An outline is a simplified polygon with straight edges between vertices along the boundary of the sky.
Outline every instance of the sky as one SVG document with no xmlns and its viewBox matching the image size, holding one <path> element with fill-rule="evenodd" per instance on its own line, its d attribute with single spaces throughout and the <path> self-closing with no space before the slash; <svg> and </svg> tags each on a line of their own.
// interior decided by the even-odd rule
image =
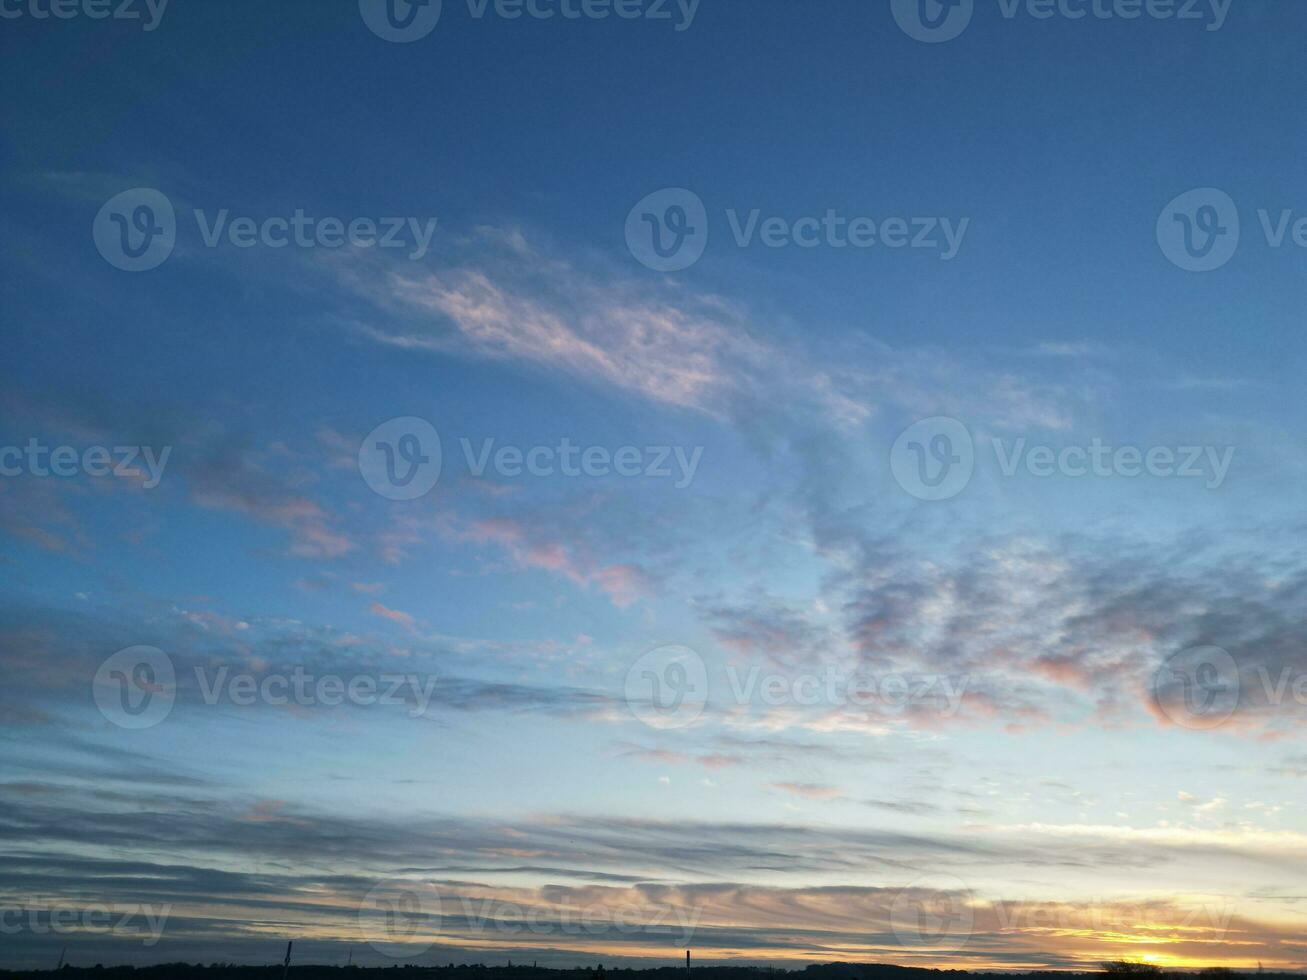
<svg viewBox="0 0 1307 980">
<path fill-rule="evenodd" d="M 787 966 L 838 960 L 1002 969 L 1074 969 L 1121 957 L 1168 965 L 1307 969 L 1307 553 L 1304 542 L 1307 193 L 1303 179 L 1306 5 L 1268 0 L 787 0 L 230 1 L 0 0 L 0 201 L 0 742 L 0 967 L 105 962 L 277 961 L 291 939 L 301 962 L 667 965 L 681 958 Z"/>
</svg>

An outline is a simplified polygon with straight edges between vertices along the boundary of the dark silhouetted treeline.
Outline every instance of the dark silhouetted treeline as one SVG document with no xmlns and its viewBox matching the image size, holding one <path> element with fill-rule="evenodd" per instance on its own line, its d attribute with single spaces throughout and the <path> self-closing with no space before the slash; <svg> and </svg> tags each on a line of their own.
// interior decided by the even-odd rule
<svg viewBox="0 0 1307 980">
<path fill-rule="evenodd" d="M 429 966 L 353 967 L 303 965 L 290 967 L 288 980 L 490 980 L 687 980 L 684 966 L 643 969 L 560 969 L 526 966 L 489 966 L 462 964 L 436 967 Z M 1124 963 L 1111 963 L 1094 972 L 1038 971 L 1007 974 L 958 970 L 935 970 L 875 964 L 824 964 L 795 970 L 704 965 L 693 967 L 693 980 L 759 980 L 772 976 L 794 980 L 915 980 L 1016 975 L 1033 980 L 1102 980 L 1127 974 L 1150 980 L 1167 976 L 1168 972 Z M 66 967 L 57 971 L 0 971 L 0 980 L 124 980 L 282 980 L 282 966 L 207 965 L 179 963 L 144 967 Z M 1216 968 L 1203 971 L 1175 971 L 1172 975 L 1192 980 L 1198 975 L 1210 980 L 1253 978 L 1257 980 L 1303 980 L 1303 973 L 1241 972 Z"/>
</svg>

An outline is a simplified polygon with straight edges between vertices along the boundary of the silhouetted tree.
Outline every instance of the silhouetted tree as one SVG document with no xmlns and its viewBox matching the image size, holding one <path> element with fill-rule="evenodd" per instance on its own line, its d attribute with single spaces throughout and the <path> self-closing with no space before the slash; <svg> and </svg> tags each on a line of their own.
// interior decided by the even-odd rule
<svg viewBox="0 0 1307 980">
<path fill-rule="evenodd" d="M 1156 976 L 1162 973 L 1161 968 L 1153 964 L 1135 961 L 1123 960 L 1103 962 L 1102 968 L 1105 973 L 1117 976 Z"/>
</svg>

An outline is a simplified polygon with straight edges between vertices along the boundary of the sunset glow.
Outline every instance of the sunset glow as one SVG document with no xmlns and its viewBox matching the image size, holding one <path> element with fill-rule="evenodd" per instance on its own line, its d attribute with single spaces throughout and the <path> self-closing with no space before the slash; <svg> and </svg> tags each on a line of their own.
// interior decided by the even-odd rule
<svg viewBox="0 0 1307 980">
<path fill-rule="evenodd" d="M 1285 971 L 1307 971 L 1307 184 L 1307 1 L 1164 0 L 0 0 L 3 200 L 0 216 L 0 970 L 230 963 L 288 980 L 320 980 L 299 968 L 459 967 L 442 980 L 585 980 L 618 968 L 777 967 L 820 980 L 915 980 L 814 965 L 841 963 L 984 971 Z"/>
</svg>

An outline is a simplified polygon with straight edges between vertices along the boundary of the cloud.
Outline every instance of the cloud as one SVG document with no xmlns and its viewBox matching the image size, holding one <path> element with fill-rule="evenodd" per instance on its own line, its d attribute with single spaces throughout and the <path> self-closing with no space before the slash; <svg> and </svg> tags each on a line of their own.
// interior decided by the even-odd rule
<svg viewBox="0 0 1307 980">
<path fill-rule="evenodd" d="M 680 752 L 668 749 L 632 747 L 621 751 L 621 757 L 648 761 L 666 765 L 696 765 L 711 769 L 719 769 L 743 765 L 746 761 L 743 756 L 724 753 L 702 753 L 696 754 Z"/>
<path fill-rule="evenodd" d="M 276 618 L 228 616 L 151 602 L 141 609 L 96 606 L 73 610 L 13 603 L 0 607 L 0 665 L 8 681 L 0 693 L 0 709 L 14 717 L 65 724 L 87 709 L 86 691 L 108 652 L 143 645 L 159 648 L 172 660 L 176 675 L 175 699 L 178 709 L 208 707 L 204 687 L 241 673 L 255 678 L 290 677 L 299 671 L 311 677 L 367 677 L 380 684 L 380 678 L 394 676 L 396 648 L 385 638 Z M 623 698 L 597 690 L 490 681 L 449 672 L 450 641 L 417 634 L 406 642 L 403 665 L 407 682 L 391 694 L 399 703 L 356 704 L 346 701 L 340 711 L 392 710 L 408 717 L 419 711 L 431 721 L 444 720 L 450 713 L 511 712 L 602 721 L 629 718 Z M 297 705 L 258 700 L 250 709 L 280 713 L 302 725 L 329 719 L 333 711 L 296 711 Z"/>
<path fill-rule="evenodd" d="M 1278 967 L 1301 962 L 1294 923 L 1233 908 L 1219 895 L 1159 896 L 1132 891 L 1048 901 L 1026 897 L 1019 886 L 980 895 L 955 874 L 921 873 L 918 864 L 972 874 L 983 863 L 1065 870 L 1114 839 L 1115 857 L 1133 868 L 1149 857 L 1132 848 L 1192 853 L 1182 833 L 1123 833 L 1117 828 L 1020 826 L 983 842 L 793 824 L 634 820 L 557 813 L 510 821 L 432 816 L 346 817 L 259 797 L 159 795 L 145 808 L 122 808 L 69 788 L 35 785 L 16 795 L 4 818 L 8 848 L 0 877 L 0 894 L 22 895 L 39 886 L 46 901 L 77 903 L 94 880 L 97 901 L 170 905 L 160 958 L 174 958 L 179 944 L 218 949 L 252 962 L 267 953 L 241 943 L 271 917 L 308 943 L 359 944 L 360 910 L 380 881 L 398 882 L 440 898 L 440 950 L 504 948 L 660 958 L 670 944 L 700 950 L 703 958 L 756 956 L 784 960 L 940 962 L 999 967 L 1017 964 L 1071 967 L 1117 957 L 1125 950 L 1212 962 L 1222 949 Z M 928 947 L 901 938 L 917 909 L 966 908 L 968 928 Z M 870 884 L 756 884 L 736 877 L 743 871 L 808 876 L 825 870 L 868 875 Z M 1247 845 L 1246 834 L 1209 832 L 1197 846 L 1229 854 Z M 568 932 L 581 909 L 592 928 Z M 1301 864 L 1301 841 L 1280 858 Z M 630 872 L 644 866 L 659 868 L 656 879 Z M 546 859 L 523 864 L 522 853 Z"/>
<path fill-rule="evenodd" d="M 688 410 L 733 423 L 751 442 L 798 445 L 822 427 L 854 433 L 888 406 L 913 416 L 956 415 L 979 423 L 1024 428 L 1067 429 L 1073 407 L 1083 407 L 1087 392 L 1024 376 L 998 355 L 963 358 L 942 348 L 899 348 L 857 336 L 815 350 L 776 324 L 760 324 L 755 313 L 715 295 L 694 293 L 672 283 L 640 281 L 598 260 L 571 262 L 548 256 L 558 250 L 533 247 L 517 228 L 508 233 L 483 228 L 475 240 L 450 249 L 447 269 L 437 272 L 374 265 L 375 255 L 357 266 L 334 265 L 341 282 L 373 304 L 373 314 L 357 332 L 376 343 L 409 351 L 501 361 L 579 381 L 673 409 Z"/>
<path fill-rule="evenodd" d="M 411 631 L 416 628 L 416 619 L 411 615 L 402 611 L 388 608 L 379 602 L 373 602 L 369 610 L 372 614 L 398 624 Z"/>
<path fill-rule="evenodd" d="M 413 277 L 393 272 L 388 281 L 391 298 L 412 308 L 434 314 L 454 329 L 453 336 L 428 329 L 415 334 L 371 330 L 371 338 L 401 348 L 449 351 L 460 343 L 477 356 L 531 362 L 671 405 L 708 411 L 725 402 L 735 381 L 728 369 L 729 363 L 756 355 L 746 340 L 716 320 L 671 305 L 643 302 L 593 281 L 570 281 L 569 303 L 560 295 L 538 296 L 494 282 L 485 271 L 468 269 Z"/>
<path fill-rule="evenodd" d="M 493 544 L 505 550 L 519 568 L 539 570 L 560 574 L 580 586 L 594 586 L 607 595 L 614 605 L 623 608 L 654 592 L 655 578 L 637 563 L 599 564 L 584 551 L 576 539 L 559 537 L 557 525 L 532 522 L 513 517 L 501 516 L 478 519 L 461 528 L 450 522 L 444 525 L 447 535 L 457 540 L 477 544 Z"/>
<path fill-rule="evenodd" d="M 706 600 L 698 603 L 698 612 L 710 626 L 714 637 L 726 647 L 750 661 L 762 659 L 784 666 L 820 663 L 830 652 L 831 633 L 828 626 L 815 620 L 810 611 L 760 592 L 739 603 L 716 603 Z"/>
<path fill-rule="evenodd" d="M 829 800 L 842 799 L 844 795 L 837 787 L 825 784 L 793 782 L 777 782 L 769 784 L 772 788 L 791 795 L 813 800 Z"/>
<path fill-rule="evenodd" d="M 894 546 L 858 551 L 852 538 L 842 540 L 855 562 L 833 582 L 825 601 L 843 610 L 845 633 L 862 663 L 874 671 L 914 670 L 952 675 L 968 681 L 958 713 L 918 712 L 910 717 L 925 725 L 994 720 L 1022 727 L 1060 723 L 1129 724 L 1145 712 L 1161 724 L 1175 724 L 1155 700 L 1155 679 L 1167 657 L 1189 648 L 1212 645 L 1227 649 L 1237 664 L 1242 683 L 1238 710 L 1225 729 L 1230 732 L 1263 735 L 1300 729 L 1307 719 L 1280 682 L 1307 673 L 1301 625 L 1307 615 L 1307 565 L 1267 538 L 1259 561 L 1227 552 L 1195 535 L 1169 544 L 1130 544 L 1066 536 L 1058 539 L 1011 538 L 974 541 L 956 556 L 941 552 L 928 559 Z M 1268 564 L 1278 567 L 1274 577 L 1264 574 Z"/>
<path fill-rule="evenodd" d="M 182 464 L 192 500 L 201 507 L 231 511 L 286 530 L 291 534 L 290 555 L 310 559 L 336 559 L 348 554 L 357 546 L 349 535 L 335 527 L 325 507 L 302 491 L 301 485 L 304 481 L 284 459 L 277 460 L 276 468 L 264 465 L 270 451 L 258 451 L 238 441 L 220 436 L 211 440 L 197 453 L 189 454 Z"/>
</svg>

